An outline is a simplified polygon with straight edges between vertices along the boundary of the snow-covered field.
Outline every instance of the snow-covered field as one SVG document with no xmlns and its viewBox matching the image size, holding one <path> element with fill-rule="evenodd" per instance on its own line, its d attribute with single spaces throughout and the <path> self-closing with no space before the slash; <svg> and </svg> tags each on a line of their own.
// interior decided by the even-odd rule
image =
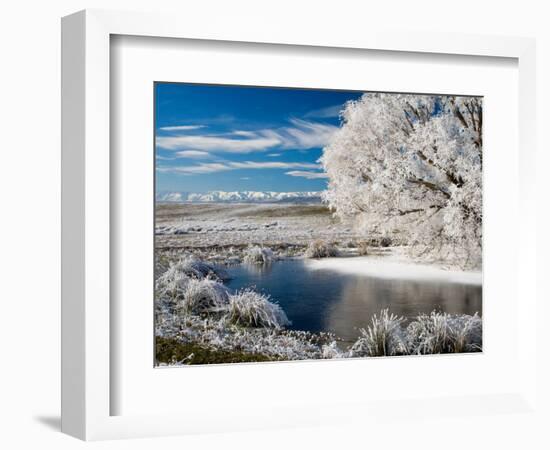
<svg viewBox="0 0 550 450">
<path fill-rule="evenodd" d="M 245 203 L 159 203 L 156 212 L 156 246 L 158 250 L 179 249 L 197 250 L 212 256 L 218 252 L 231 255 L 231 251 L 238 254 L 241 249 L 250 245 L 259 245 L 269 247 L 284 256 L 290 256 L 303 253 L 308 244 L 317 239 L 336 243 L 344 247 L 353 244 L 354 240 L 359 238 L 352 228 L 339 222 L 326 207 L 320 204 L 270 203 L 251 204 Z"/>
</svg>

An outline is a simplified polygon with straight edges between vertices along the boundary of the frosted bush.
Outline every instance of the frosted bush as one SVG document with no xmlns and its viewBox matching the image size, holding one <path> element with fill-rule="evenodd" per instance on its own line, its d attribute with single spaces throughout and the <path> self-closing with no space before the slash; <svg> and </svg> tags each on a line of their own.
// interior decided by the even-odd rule
<svg viewBox="0 0 550 450">
<path fill-rule="evenodd" d="M 162 274 L 166 272 L 170 265 L 169 260 L 166 256 L 162 255 L 156 255 L 155 260 L 155 279 L 158 279 Z"/>
<path fill-rule="evenodd" d="M 229 297 L 227 288 L 219 282 L 208 279 L 196 280 L 198 279 L 189 279 L 186 285 L 183 297 L 178 303 L 176 309 L 179 314 L 201 314 L 213 312 L 220 312 L 228 305 Z"/>
<path fill-rule="evenodd" d="M 409 343 L 409 347 L 412 353 L 421 354 L 448 353 L 452 347 L 452 339 L 448 325 L 448 315 L 439 313 L 433 311 L 430 315 L 424 314 L 418 316 L 407 328 Z"/>
<path fill-rule="evenodd" d="M 263 295 L 250 289 L 245 289 L 229 297 L 228 320 L 233 323 L 243 326 L 252 327 L 281 328 L 290 324 L 290 322 L 280 306 L 270 301 L 269 296 Z"/>
<path fill-rule="evenodd" d="M 209 279 L 219 281 L 227 279 L 227 274 L 223 269 L 215 267 L 193 256 L 187 256 L 170 265 L 164 270 L 162 274 L 157 276 L 155 287 L 155 291 L 158 298 L 165 302 L 177 302 L 182 300 L 187 290 L 188 283 L 192 280 L 200 280 Z"/>
<path fill-rule="evenodd" d="M 190 279 L 183 271 L 174 270 L 172 266 L 161 275 L 157 280 L 155 286 L 155 292 L 157 296 L 163 303 L 168 302 L 176 302 L 182 299 L 186 291 L 187 285 Z"/>
<path fill-rule="evenodd" d="M 168 268 L 158 279 L 159 283 L 168 283 L 173 280 L 180 279 L 184 277 L 199 279 L 209 278 L 219 280 L 223 280 L 227 278 L 227 274 L 222 268 L 216 267 L 191 255 L 192 256 L 187 256 L 172 264 Z"/>
<path fill-rule="evenodd" d="M 410 352 L 414 354 L 454 353 L 480 351 L 482 344 L 482 322 L 477 313 L 473 316 L 463 315 L 452 315 L 445 313 L 434 312 L 430 314 L 419 315 L 407 328 L 408 344 Z"/>
<path fill-rule="evenodd" d="M 338 251 L 336 247 L 332 244 L 321 240 L 315 240 L 309 244 L 304 255 L 308 258 L 318 258 L 333 257 L 338 255 Z"/>
<path fill-rule="evenodd" d="M 403 318 L 389 313 L 388 309 L 383 309 L 379 315 L 374 315 L 371 320 L 371 324 L 365 329 L 360 329 L 361 335 L 353 345 L 350 350 L 350 355 L 354 357 L 375 356 L 393 356 L 407 353 L 406 341 L 400 324 L 405 320 Z"/>
<path fill-rule="evenodd" d="M 360 241 L 357 246 L 358 252 L 359 255 L 364 256 L 368 255 L 370 251 L 369 250 L 369 246 L 368 242 L 364 241 Z"/>
<path fill-rule="evenodd" d="M 332 341 L 331 343 L 323 345 L 321 351 L 321 357 L 324 359 L 328 359 L 341 358 L 345 356 L 344 352 L 341 351 L 338 347 L 336 341 Z"/>
<path fill-rule="evenodd" d="M 245 251 L 244 258 L 244 263 L 255 264 L 266 264 L 272 262 L 274 258 L 273 252 L 270 248 L 264 247 L 255 246 L 249 248 Z"/>
<path fill-rule="evenodd" d="M 454 343 L 454 351 L 458 353 L 461 352 L 476 352 L 482 350 L 482 321 L 477 312 L 474 316 L 464 315 L 451 317 L 450 322 L 450 328 Z"/>
</svg>

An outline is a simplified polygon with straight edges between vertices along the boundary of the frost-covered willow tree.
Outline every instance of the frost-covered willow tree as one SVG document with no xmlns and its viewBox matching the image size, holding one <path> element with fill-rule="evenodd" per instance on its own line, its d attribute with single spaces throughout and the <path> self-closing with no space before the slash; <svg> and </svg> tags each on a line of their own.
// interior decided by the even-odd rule
<svg viewBox="0 0 550 450">
<path fill-rule="evenodd" d="M 357 101 L 348 102 L 342 113 L 343 124 L 323 153 L 321 161 L 329 177 L 329 184 L 324 199 L 341 219 L 353 219 L 367 234 L 390 236 L 407 245 L 412 255 L 418 258 L 435 260 L 470 268 L 479 268 L 481 264 L 482 220 L 482 99 L 471 97 L 366 93 Z"/>
</svg>

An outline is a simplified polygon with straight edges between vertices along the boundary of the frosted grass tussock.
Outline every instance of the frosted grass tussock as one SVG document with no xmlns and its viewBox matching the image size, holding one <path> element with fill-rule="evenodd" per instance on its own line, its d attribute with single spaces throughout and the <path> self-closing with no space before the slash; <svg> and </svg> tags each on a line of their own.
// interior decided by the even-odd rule
<svg viewBox="0 0 550 450">
<path fill-rule="evenodd" d="M 407 328 L 407 335 L 409 350 L 410 354 L 426 354 L 472 352 L 481 351 L 482 347 L 482 321 L 477 312 L 474 316 L 464 315 L 452 315 L 445 313 L 434 312 L 430 314 L 419 315 Z"/>
<path fill-rule="evenodd" d="M 256 292 L 250 289 L 244 289 L 229 297 L 228 316 L 228 320 L 232 323 L 248 327 L 281 328 L 291 324 L 285 313 L 279 305 L 270 301 L 270 297 Z"/>
<path fill-rule="evenodd" d="M 431 354 L 477 352 L 482 350 L 482 321 L 478 314 L 472 315 L 454 315 L 434 311 L 430 314 L 420 314 L 405 328 L 401 327 L 404 319 L 391 314 L 386 308 L 378 315 L 373 316 L 371 325 L 366 329 L 360 329 L 361 335 L 349 350 L 349 357 L 372 356 L 391 356 L 413 354 Z"/>
<path fill-rule="evenodd" d="M 323 345 L 321 349 L 321 358 L 323 359 L 327 359 L 342 358 L 346 356 L 344 352 L 339 349 L 337 345 L 337 342 L 333 340 L 333 341 L 328 344 Z"/>
<path fill-rule="evenodd" d="M 204 279 L 200 280 L 194 279 L 189 279 L 186 285 L 183 297 L 177 304 L 176 309 L 177 313 L 182 314 L 201 314 L 222 311 L 227 307 L 229 299 L 228 289 L 222 283 L 209 279 Z"/>
<path fill-rule="evenodd" d="M 273 251 L 269 247 L 264 247 L 254 246 L 249 248 L 245 251 L 244 258 L 244 263 L 255 264 L 267 264 L 273 261 L 274 257 Z"/>
<path fill-rule="evenodd" d="M 155 291 L 162 304 L 169 303 L 174 303 L 182 299 L 186 291 L 188 282 L 189 282 L 190 278 L 182 272 L 168 268 L 157 280 L 155 286 Z"/>
<path fill-rule="evenodd" d="M 175 301 L 182 298 L 186 291 L 188 282 L 192 279 L 199 280 L 210 279 L 219 281 L 227 279 L 227 274 L 223 269 L 215 267 L 193 256 L 187 256 L 172 264 L 157 278 L 156 287 L 156 291 L 160 297 L 167 297 Z"/>
<path fill-rule="evenodd" d="M 308 258 L 320 258 L 333 257 L 338 256 L 338 250 L 333 244 L 320 240 L 315 240 L 309 244 L 304 255 Z"/>
<path fill-rule="evenodd" d="M 450 319 L 450 327 L 454 342 L 454 352 L 476 352 L 482 350 L 482 321 L 477 313 L 473 316 L 466 315 L 456 316 L 452 316 Z"/>
<path fill-rule="evenodd" d="M 223 280 L 227 278 L 227 274 L 223 269 L 212 265 L 191 255 L 182 258 L 174 264 L 172 264 L 164 274 L 168 277 L 172 277 L 180 275 L 184 275 L 190 278 L 198 279 L 211 278 L 209 279 Z"/>
<path fill-rule="evenodd" d="M 407 354 L 406 340 L 401 325 L 404 320 L 403 318 L 389 313 L 388 309 L 383 309 L 379 315 L 374 315 L 371 320 L 371 324 L 365 329 L 360 329 L 361 335 L 353 345 L 350 350 L 350 356 L 354 357 L 375 356 L 391 356 Z"/>
</svg>

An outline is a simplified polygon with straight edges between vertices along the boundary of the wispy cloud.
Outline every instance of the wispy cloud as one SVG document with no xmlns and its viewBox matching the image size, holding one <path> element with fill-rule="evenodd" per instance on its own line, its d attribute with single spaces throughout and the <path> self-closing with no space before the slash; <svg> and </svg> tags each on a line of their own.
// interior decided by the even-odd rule
<svg viewBox="0 0 550 450">
<path fill-rule="evenodd" d="M 320 123 L 299 119 L 292 119 L 291 121 L 294 127 L 288 127 L 283 129 L 281 133 L 283 137 L 283 146 L 286 148 L 306 149 L 313 148 L 321 148 L 329 143 L 333 135 L 338 129 L 338 127 L 333 125 Z"/>
<path fill-rule="evenodd" d="M 205 128 L 205 126 L 203 125 L 179 125 L 177 126 L 170 126 L 160 127 L 159 129 L 163 131 L 187 131 Z"/>
<path fill-rule="evenodd" d="M 243 162 L 228 162 L 227 164 L 231 167 L 235 169 L 287 169 L 296 168 L 313 169 L 321 167 L 317 163 L 295 162 L 261 162 L 245 161 Z"/>
<path fill-rule="evenodd" d="M 162 156 L 157 154 L 156 157 L 157 160 L 161 160 L 165 161 L 163 160 L 169 161 L 173 160 L 176 158 L 166 157 Z"/>
<path fill-rule="evenodd" d="M 238 130 L 231 133 L 232 137 L 228 137 L 208 134 L 204 135 L 191 135 L 159 136 L 156 140 L 157 147 L 165 150 L 182 151 L 200 151 L 216 153 L 243 153 L 262 152 L 272 148 L 293 149 L 299 150 L 323 147 L 328 144 L 333 134 L 338 130 L 337 126 L 299 119 L 290 119 L 291 126 L 272 129 L 265 129 L 253 131 L 246 131 Z"/>
<path fill-rule="evenodd" d="M 281 156 L 281 153 L 270 153 L 265 156 L 272 157 L 277 157 Z"/>
<path fill-rule="evenodd" d="M 231 134 L 236 136 L 251 137 L 255 137 L 256 135 L 256 133 L 252 131 L 249 131 L 237 130 L 230 133 Z"/>
<path fill-rule="evenodd" d="M 189 166 L 167 167 L 158 167 L 157 171 L 164 173 L 172 173 L 188 175 L 191 174 L 204 174 L 229 171 L 243 169 L 317 169 L 321 167 L 317 164 L 313 163 L 285 162 L 258 162 L 254 161 L 232 162 L 227 162 L 199 163 L 197 165 Z"/>
<path fill-rule="evenodd" d="M 340 113 L 344 108 L 344 104 L 335 105 L 315 110 L 310 111 L 303 116 L 309 118 L 327 118 L 338 117 Z"/>
<path fill-rule="evenodd" d="M 185 150 L 187 151 L 182 151 L 176 152 L 176 156 L 179 158 L 202 159 L 207 159 L 213 157 L 210 153 L 202 151 L 194 150 Z"/>
<path fill-rule="evenodd" d="M 157 137 L 156 142 L 158 147 L 167 150 L 184 150 L 193 149 L 210 152 L 245 153 L 258 151 L 262 151 L 279 144 L 279 142 L 276 138 L 257 135 L 246 139 L 235 139 L 206 135 L 185 135 L 183 136 L 169 136 Z"/>
<path fill-rule="evenodd" d="M 157 171 L 163 173 L 190 174 L 205 174 L 217 172 L 221 172 L 231 170 L 226 164 L 220 163 L 201 163 L 198 165 L 193 166 L 171 167 L 157 167 Z"/>
<path fill-rule="evenodd" d="M 297 177 L 301 177 L 309 179 L 315 179 L 328 178 L 327 174 L 323 172 L 322 172 L 300 171 L 288 171 L 290 172 L 285 172 L 285 174 L 290 176 Z"/>
</svg>

